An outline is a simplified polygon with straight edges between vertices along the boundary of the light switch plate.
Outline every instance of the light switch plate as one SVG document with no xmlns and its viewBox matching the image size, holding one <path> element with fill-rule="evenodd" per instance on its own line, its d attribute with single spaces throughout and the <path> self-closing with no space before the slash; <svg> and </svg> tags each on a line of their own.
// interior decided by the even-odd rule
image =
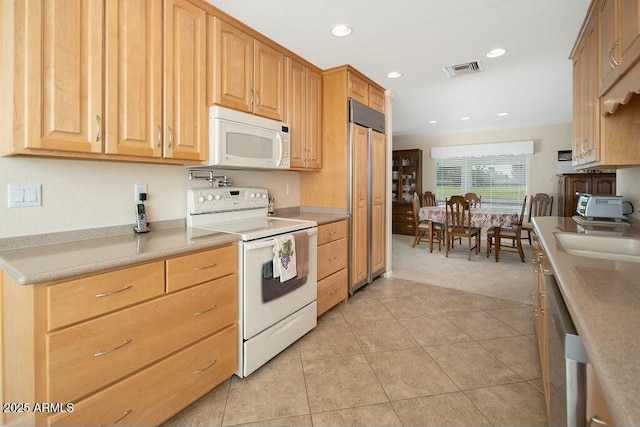
<svg viewBox="0 0 640 427">
<path fill-rule="evenodd" d="M 8 184 L 8 204 L 9 208 L 20 207 L 36 207 L 42 205 L 41 192 L 41 184 L 26 185 Z"/>
</svg>

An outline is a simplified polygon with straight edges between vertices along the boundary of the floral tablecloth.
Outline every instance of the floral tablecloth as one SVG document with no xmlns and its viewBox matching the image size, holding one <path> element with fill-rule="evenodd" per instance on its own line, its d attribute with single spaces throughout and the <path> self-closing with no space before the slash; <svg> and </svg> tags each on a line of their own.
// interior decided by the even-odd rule
<svg viewBox="0 0 640 427">
<path fill-rule="evenodd" d="M 508 227 L 514 225 L 519 220 L 519 212 L 513 210 L 501 208 L 471 208 L 471 227 Z M 419 219 L 422 221 L 430 220 L 434 222 L 444 223 L 446 213 L 444 205 L 435 207 L 421 207 L 419 211 Z"/>
</svg>

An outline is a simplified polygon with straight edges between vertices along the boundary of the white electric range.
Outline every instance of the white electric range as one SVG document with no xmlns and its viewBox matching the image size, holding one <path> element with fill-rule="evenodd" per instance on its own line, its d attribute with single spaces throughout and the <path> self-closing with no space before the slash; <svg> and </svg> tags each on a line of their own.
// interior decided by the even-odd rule
<svg viewBox="0 0 640 427">
<path fill-rule="evenodd" d="M 208 187 L 187 190 L 187 225 L 192 239 L 214 233 L 230 233 L 240 236 L 239 253 L 239 326 L 240 332 L 239 365 L 236 374 L 241 377 L 247 376 L 316 326 L 317 306 L 317 222 L 271 217 L 267 216 L 268 194 L 267 189 L 232 187 Z M 273 265 L 275 237 L 300 232 L 308 233 L 308 275 L 283 282 L 273 276 Z"/>
</svg>

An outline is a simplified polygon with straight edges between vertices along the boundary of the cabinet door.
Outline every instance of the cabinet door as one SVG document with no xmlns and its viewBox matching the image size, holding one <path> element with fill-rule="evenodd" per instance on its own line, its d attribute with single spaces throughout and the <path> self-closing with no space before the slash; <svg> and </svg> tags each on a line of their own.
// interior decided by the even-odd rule
<svg viewBox="0 0 640 427">
<path fill-rule="evenodd" d="M 374 109 L 384 114 L 385 110 L 385 95 L 383 91 L 373 86 L 369 85 L 369 106 Z"/>
<path fill-rule="evenodd" d="M 575 204 L 573 204 L 574 208 L 577 206 L 577 202 L 578 196 L 576 196 L 576 193 L 590 193 L 592 189 L 591 188 L 592 182 L 589 176 L 583 177 L 571 177 L 569 181 L 568 187 L 568 194 L 572 195 L 575 200 Z"/>
<path fill-rule="evenodd" d="M 599 93 L 602 94 L 612 85 L 617 75 L 616 62 L 620 60 L 619 47 L 618 26 L 616 22 L 616 0 L 603 0 L 598 11 L 599 41 L 599 52 L 600 76 Z"/>
<path fill-rule="evenodd" d="M 594 19 L 590 19 L 585 34 L 585 46 L 583 54 L 584 55 L 582 88 L 583 92 L 582 107 L 583 116 L 582 120 L 586 141 L 584 162 L 600 161 L 600 137 L 599 133 L 600 127 L 600 106 L 598 90 L 598 76 L 597 72 L 598 68 L 598 48 L 597 27 Z"/>
<path fill-rule="evenodd" d="M 306 159 L 306 168 L 320 169 L 322 166 L 322 99 L 323 95 L 322 90 L 322 75 L 310 69 L 306 68 L 305 73 L 305 135 Z"/>
<path fill-rule="evenodd" d="M 164 135 L 165 147 L 164 157 L 191 160 L 203 160 L 207 158 L 207 122 L 206 85 L 206 12 L 186 0 L 165 0 L 165 50 L 164 59 L 165 81 Z"/>
<path fill-rule="evenodd" d="M 640 6 L 638 0 L 620 0 L 618 5 L 619 9 L 620 23 L 620 47 L 624 68 L 627 69 L 635 63 L 640 56 Z"/>
<path fill-rule="evenodd" d="M 593 176 L 592 179 L 592 193 L 598 195 L 616 195 L 616 177 L 601 177 Z"/>
<path fill-rule="evenodd" d="M 26 109 L 27 113 L 19 127 L 24 130 L 24 147 L 29 148 L 81 152 L 102 152 L 103 126 L 102 94 L 103 16 L 103 0 L 77 0 L 71 1 L 43 0 L 18 5 L 25 8 L 24 33 L 24 52 L 16 52 L 26 56 L 26 76 L 20 76 L 24 81 Z M 17 110 L 24 106 L 17 105 Z"/>
<path fill-rule="evenodd" d="M 368 251 L 368 187 L 367 181 L 368 169 L 368 161 L 367 157 L 368 147 L 368 130 L 362 126 L 352 125 L 352 166 L 353 170 L 352 183 L 352 219 L 351 252 L 351 287 L 367 279 Z"/>
<path fill-rule="evenodd" d="M 372 265 L 371 270 L 375 273 L 385 268 L 385 201 L 386 163 L 385 165 L 386 152 L 385 135 L 377 132 L 372 132 L 371 151 L 371 186 L 372 204 L 371 208 L 372 214 L 371 234 L 372 244 Z"/>
<path fill-rule="evenodd" d="M 212 40 L 213 62 L 211 72 L 212 81 L 210 85 L 212 92 L 209 97 L 209 104 L 216 104 L 247 112 L 252 112 L 253 108 L 253 38 L 249 35 L 216 17 L 211 17 L 208 22 L 213 22 Z"/>
<path fill-rule="evenodd" d="M 106 35 L 105 40 L 105 106 L 105 152 L 135 156 L 162 157 L 162 4 L 156 0 L 135 0 L 133 1 L 106 1 L 105 6 Z"/>
<path fill-rule="evenodd" d="M 366 81 L 357 76 L 350 72 L 348 74 L 348 96 L 365 105 L 368 105 L 369 99 L 368 85 Z"/>
<path fill-rule="evenodd" d="M 290 127 L 290 163 L 291 167 L 301 168 L 305 167 L 305 136 L 306 132 L 305 127 L 305 67 L 291 58 L 287 58 L 286 98 L 287 102 L 287 111 L 286 120 Z"/>
<path fill-rule="evenodd" d="M 279 51 L 265 44 L 255 40 L 254 45 L 254 87 L 253 112 L 258 115 L 270 118 L 275 120 L 282 121 L 284 116 L 284 55 Z"/>
</svg>

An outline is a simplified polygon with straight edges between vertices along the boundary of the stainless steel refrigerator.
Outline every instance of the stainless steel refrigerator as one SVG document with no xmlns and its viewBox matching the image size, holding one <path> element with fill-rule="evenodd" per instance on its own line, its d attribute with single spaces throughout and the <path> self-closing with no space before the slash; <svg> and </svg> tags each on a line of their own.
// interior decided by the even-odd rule
<svg viewBox="0 0 640 427">
<path fill-rule="evenodd" d="M 351 220 L 349 233 L 351 240 L 349 293 L 353 294 L 356 290 L 384 272 L 385 262 L 385 194 L 386 160 L 385 115 L 349 98 L 349 116 L 348 139 L 349 170 L 348 177 L 349 198 L 348 209 Z"/>
</svg>

